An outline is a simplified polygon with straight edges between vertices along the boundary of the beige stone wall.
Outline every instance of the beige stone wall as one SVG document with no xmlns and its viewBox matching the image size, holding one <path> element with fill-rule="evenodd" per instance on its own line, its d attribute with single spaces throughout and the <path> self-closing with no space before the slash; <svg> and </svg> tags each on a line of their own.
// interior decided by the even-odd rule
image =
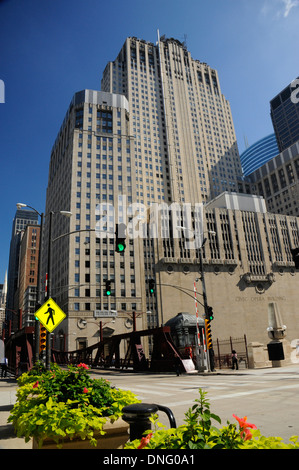
<svg viewBox="0 0 299 470">
<path fill-rule="evenodd" d="M 248 285 L 241 279 L 242 273 L 239 267 L 231 275 L 224 266 L 219 273 L 215 274 L 213 267 L 205 265 L 205 277 L 208 305 L 212 305 L 214 312 L 214 319 L 212 323 L 213 338 L 226 339 L 230 337 L 240 338 L 246 335 L 248 342 L 259 342 L 266 344 L 270 341 L 267 334 L 268 320 L 268 303 L 273 302 L 277 303 L 283 322 L 287 327 L 287 337 L 289 341 L 299 336 L 299 324 L 297 315 L 298 309 L 298 282 L 299 274 L 286 273 L 281 276 L 276 276 L 276 280 L 272 284 L 264 283 L 264 292 L 259 293 L 255 285 Z M 198 265 L 184 265 L 189 267 L 191 273 L 185 274 L 183 265 L 173 265 L 174 269 L 172 274 L 167 273 L 161 262 L 158 276 L 161 281 L 161 286 L 159 290 L 160 305 L 164 323 L 178 313 L 183 312 L 195 313 L 195 302 L 193 298 L 193 292 L 194 280 L 200 277 Z M 202 300 L 202 287 L 200 279 L 196 284 L 197 288 L 197 296 L 199 313 L 203 315 L 203 308 L 200 304 Z"/>
</svg>

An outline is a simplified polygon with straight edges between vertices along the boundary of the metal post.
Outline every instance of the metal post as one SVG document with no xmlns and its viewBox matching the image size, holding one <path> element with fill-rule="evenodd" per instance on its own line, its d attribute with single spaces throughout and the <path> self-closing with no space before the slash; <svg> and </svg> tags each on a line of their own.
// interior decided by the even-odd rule
<svg viewBox="0 0 299 470">
<path fill-rule="evenodd" d="M 51 286 L 52 282 L 51 277 L 51 265 L 52 233 L 52 221 L 53 211 L 50 211 L 49 216 L 49 222 L 48 253 L 48 257 L 47 270 L 48 278 L 46 300 L 48 300 L 51 296 Z M 50 370 L 51 351 L 50 336 L 50 332 L 47 331 L 46 352 L 46 370 Z"/>
<path fill-rule="evenodd" d="M 199 250 L 200 260 L 200 269 L 202 285 L 202 289 L 203 293 L 202 292 L 204 304 L 204 318 L 207 318 L 208 310 L 205 282 L 204 273 L 203 262 L 202 253 L 202 249 L 205 242 L 205 240 L 204 240 L 202 245 Z M 210 372 L 211 370 L 209 352 L 207 349 L 207 337 L 205 324 L 204 322 L 205 344 L 205 349 L 207 360 L 208 371 Z"/>
<path fill-rule="evenodd" d="M 199 355 L 201 352 L 200 330 L 199 323 L 199 317 L 197 301 L 196 293 L 197 295 L 196 285 L 196 281 L 194 281 L 194 294 L 195 302 L 196 320 L 197 340 L 197 352 L 196 356 L 197 360 L 197 366 L 199 371 L 201 366 L 200 367 Z M 202 365 L 204 365 L 203 360 L 203 355 L 201 355 L 201 359 Z M 204 353 L 204 350 L 201 351 Z"/>
<path fill-rule="evenodd" d="M 41 260 L 42 256 L 43 226 L 43 221 L 44 215 L 43 213 L 40 215 L 41 219 L 40 229 L 39 246 L 39 259 L 38 263 L 37 284 L 36 300 L 35 311 L 36 311 L 40 308 L 41 304 L 41 285 L 40 287 L 41 279 Z M 40 321 L 35 319 L 35 362 L 39 360 L 39 350 L 40 330 Z"/>
</svg>

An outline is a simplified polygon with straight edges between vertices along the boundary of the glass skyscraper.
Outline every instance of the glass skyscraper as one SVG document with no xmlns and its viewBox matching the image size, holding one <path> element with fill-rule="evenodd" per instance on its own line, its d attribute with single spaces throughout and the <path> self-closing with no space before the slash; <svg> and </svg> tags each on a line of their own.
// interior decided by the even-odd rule
<svg viewBox="0 0 299 470">
<path fill-rule="evenodd" d="M 247 176 L 260 167 L 265 163 L 273 158 L 280 153 L 277 144 L 275 134 L 271 134 L 261 139 L 249 147 L 240 155 L 241 163 L 244 175 Z"/>
</svg>

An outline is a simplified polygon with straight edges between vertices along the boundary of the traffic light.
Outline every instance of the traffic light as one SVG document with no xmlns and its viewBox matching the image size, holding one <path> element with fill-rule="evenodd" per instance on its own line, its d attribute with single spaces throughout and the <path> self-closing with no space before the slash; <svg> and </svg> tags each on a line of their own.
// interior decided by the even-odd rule
<svg viewBox="0 0 299 470">
<path fill-rule="evenodd" d="M 121 253 L 125 251 L 126 245 L 126 237 L 125 235 L 126 225 L 123 223 L 119 224 L 116 224 L 116 231 L 115 233 L 116 237 L 115 250 L 117 253 Z"/>
<path fill-rule="evenodd" d="M 154 279 L 150 279 L 149 282 L 149 291 L 151 295 L 155 293 L 155 281 Z"/>
<path fill-rule="evenodd" d="M 292 257 L 295 264 L 295 268 L 298 269 L 299 269 L 299 247 L 298 247 L 294 249 L 291 249 Z"/>
<path fill-rule="evenodd" d="M 105 281 L 105 292 L 106 296 L 110 296 L 111 294 L 111 282 L 112 281 L 109 280 Z"/>
<path fill-rule="evenodd" d="M 207 347 L 208 349 L 212 349 L 212 337 L 210 321 L 209 319 L 205 319 L 205 323 L 206 337 Z"/>
<path fill-rule="evenodd" d="M 211 321 L 212 319 L 213 321 L 214 317 L 213 308 L 210 306 L 208 306 L 207 309 L 207 314 L 206 318 Z"/>
<path fill-rule="evenodd" d="M 39 353 L 42 354 L 46 349 L 46 338 L 47 334 L 46 329 L 45 327 L 41 325 L 40 330 L 40 336 Z"/>
</svg>

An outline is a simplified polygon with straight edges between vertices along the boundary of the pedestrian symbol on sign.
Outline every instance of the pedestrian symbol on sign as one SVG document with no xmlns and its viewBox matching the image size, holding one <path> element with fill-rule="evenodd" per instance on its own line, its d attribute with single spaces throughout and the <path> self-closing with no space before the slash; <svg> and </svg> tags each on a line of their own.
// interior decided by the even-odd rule
<svg viewBox="0 0 299 470">
<path fill-rule="evenodd" d="M 51 297 L 41 306 L 35 314 L 35 316 L 48 331 L 51 332 L 57 327 L 66 316 L 65 314 L 55 302 Z"/>
<path fill-rule="evenodd" d="M 47 306 L 49 307 L 47 311 L 46 310 L 45 314 L 49 314 L 46 324 L 48 325 L 49 321 L 52 320 L 53 325 L 55 325 L 55 321 L 54 320 L 53 315 L 55 315 L 55 310 L 52 308 L 50 303 L 48 303 Z"/>
</svg>

